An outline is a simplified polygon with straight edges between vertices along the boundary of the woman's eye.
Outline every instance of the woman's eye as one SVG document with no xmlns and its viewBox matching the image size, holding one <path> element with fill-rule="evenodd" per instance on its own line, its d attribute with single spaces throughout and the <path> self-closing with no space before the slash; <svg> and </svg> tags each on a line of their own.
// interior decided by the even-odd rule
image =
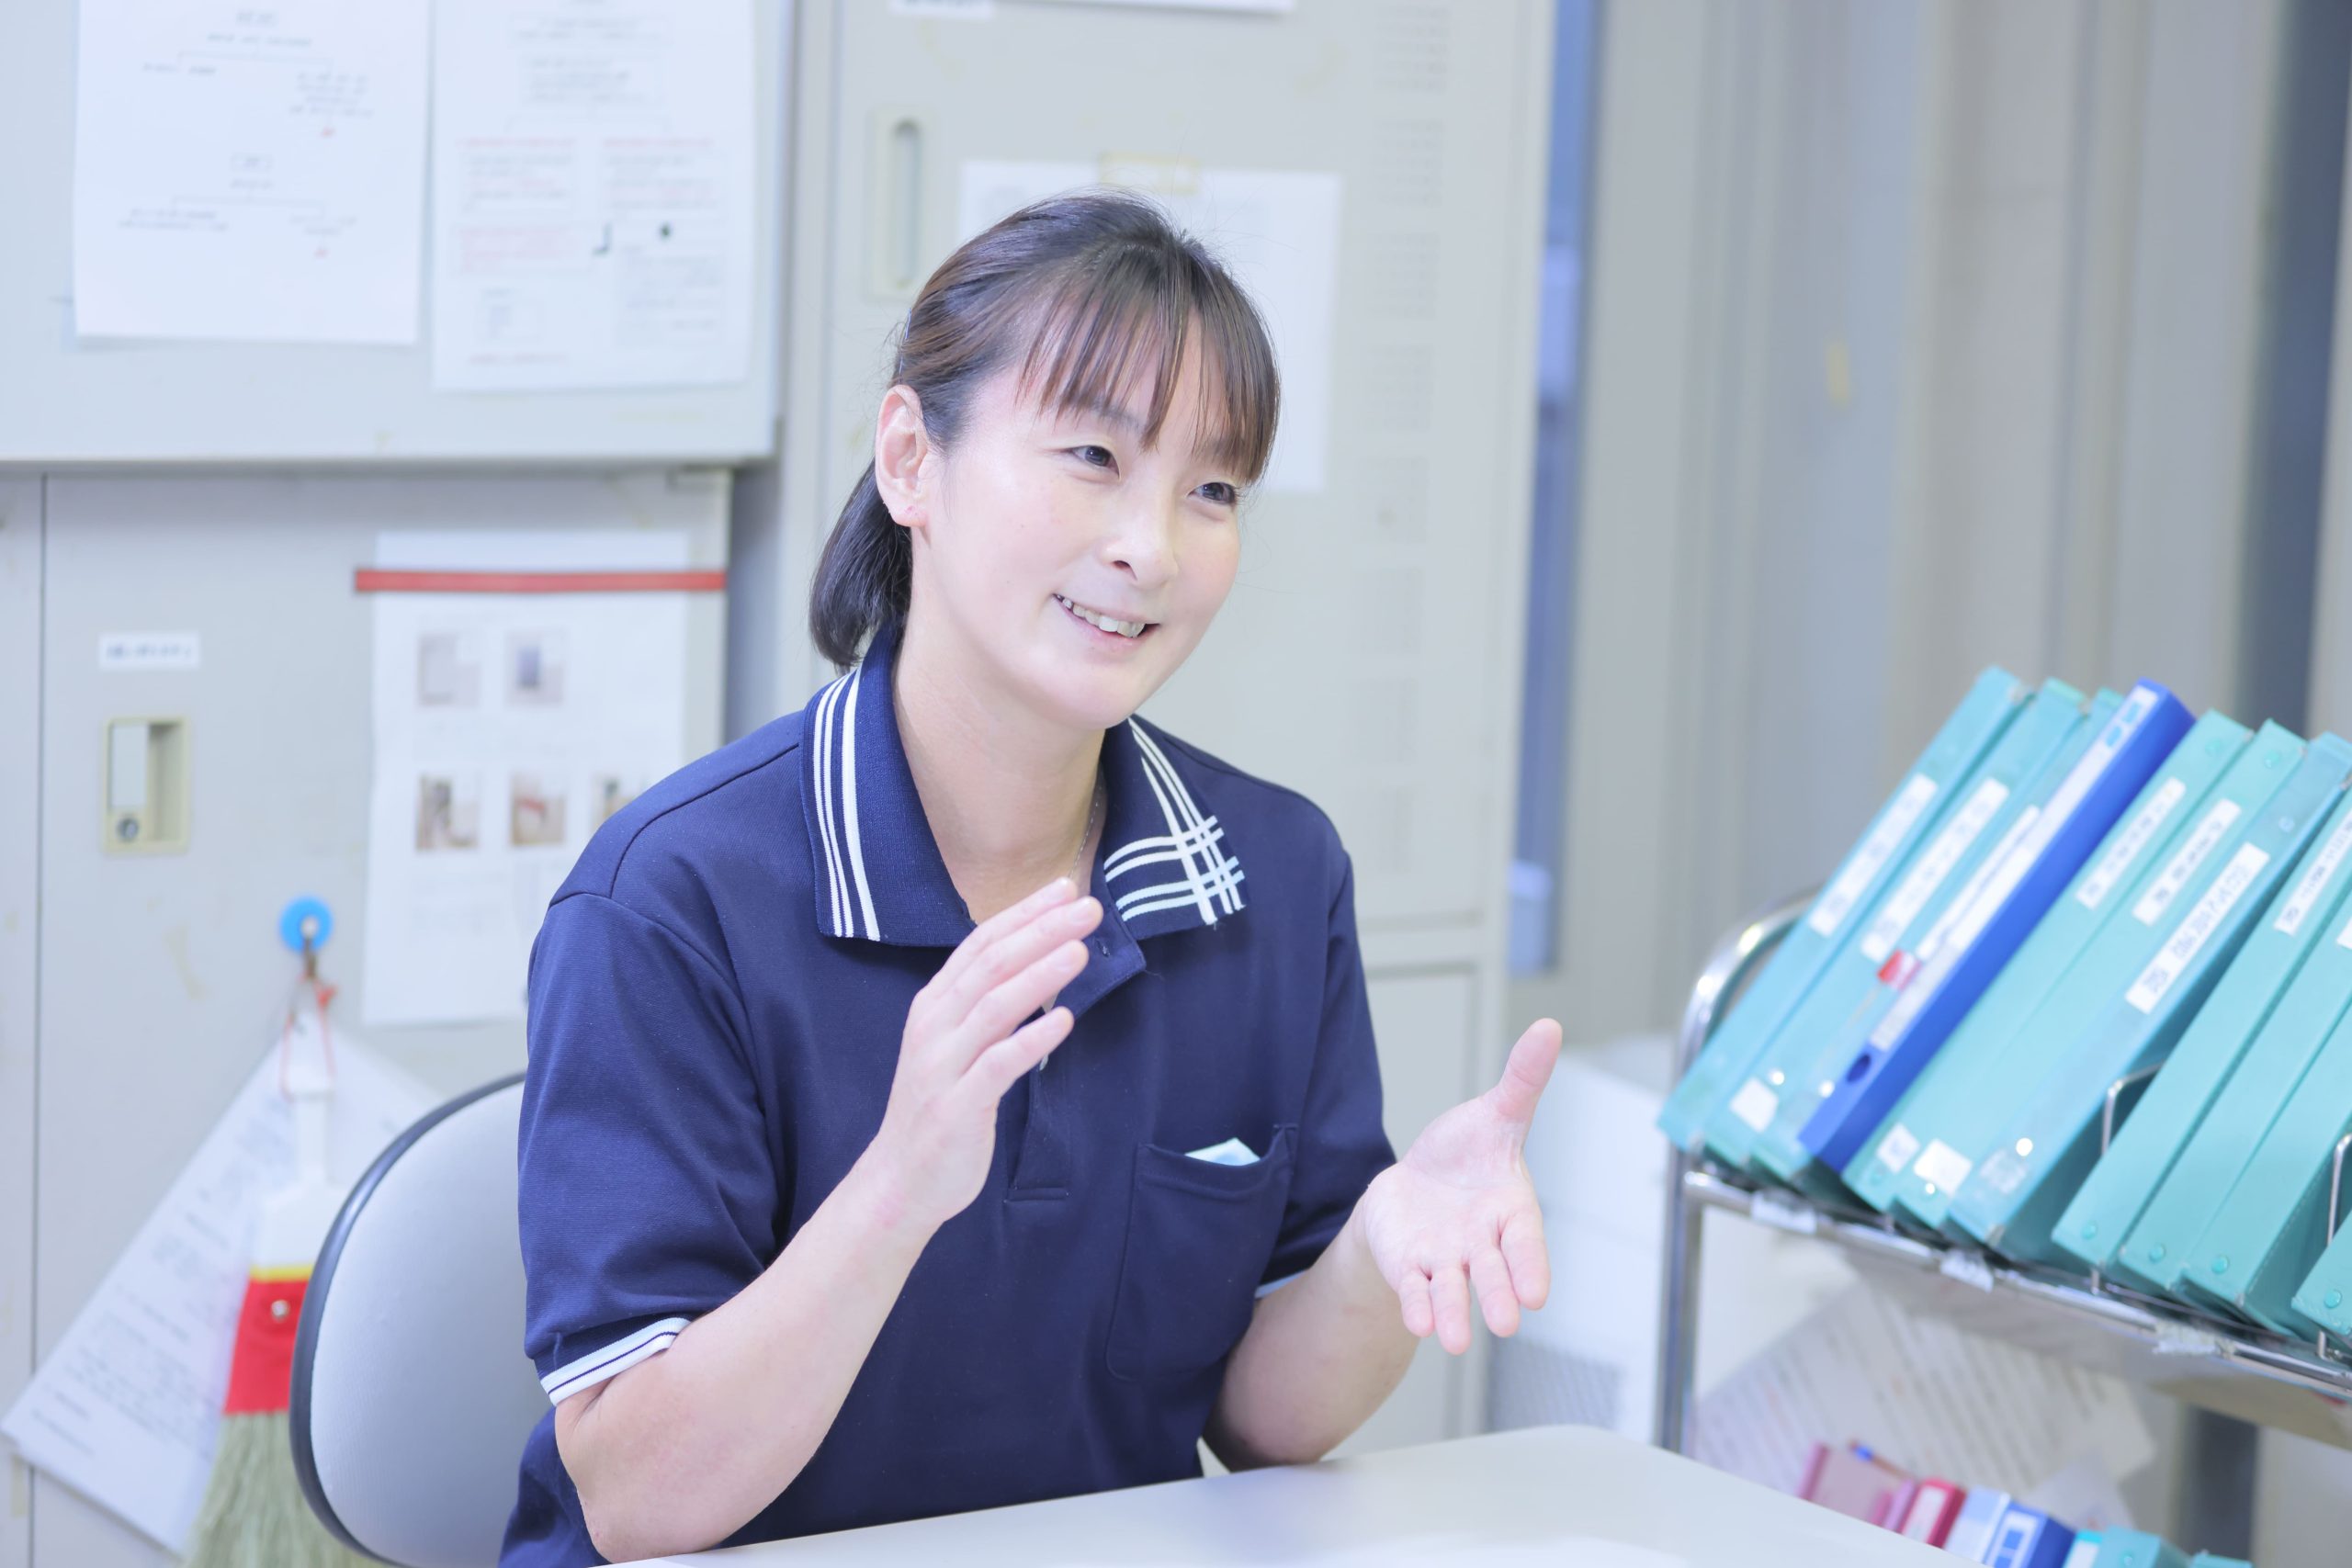
<svg viewBox="0 0 2352 1568">
<path fill-rule="evenodd" d="M 1088 445 L 1071 448 L 1073 454 L 1082 462 L 1093 467 L 1107 469 L 1115 468 L 1115 458 L 1108 449 L 1099 446 Z"/>
<path fill-rule="evenodd" d="M 1238 491 L 1233 484 L 1226 481 L 1211 481 L 1200 487 L 1197 492 L 1214 503 L 1222 506 L 1231 506 L 1237 504 L 1238 498 Z"/>
</svg>

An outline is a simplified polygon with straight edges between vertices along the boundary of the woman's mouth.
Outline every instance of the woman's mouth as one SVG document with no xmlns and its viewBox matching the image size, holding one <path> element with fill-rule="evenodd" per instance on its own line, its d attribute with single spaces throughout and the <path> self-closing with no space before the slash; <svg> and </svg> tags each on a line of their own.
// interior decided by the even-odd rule
<svg viewBox="0 0 2352 1568">
<path fill-rule="evenodd" d="M 1055 600 L 1071 618 L 1105 636 L 1130 642 L 1138 640 L 1154 627 L 1153 622 L 1122 620 L 1077 603 L 1062 595 L 1054 594 Z"/>
</svg>

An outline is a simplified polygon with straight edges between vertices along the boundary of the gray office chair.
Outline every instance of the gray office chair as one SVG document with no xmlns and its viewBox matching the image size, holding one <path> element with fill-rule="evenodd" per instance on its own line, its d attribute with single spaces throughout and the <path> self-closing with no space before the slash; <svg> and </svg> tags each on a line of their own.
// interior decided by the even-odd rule
<svg viewBox="0 0 2352 1568">
<path fill-rule="evenodd" d="M 432 1111 L 395 1141 L 359 1180 L 338 1215 L 313 1269 L 295 1341 L 288 1420 L 297 1473 L 310 1505 L 330 1531 L 350 1548 L 406 1568 L 483 1568 L 495 1563 L 527 1434 L 548 1406 L 534 1367 L 522 1350 L 525 1298 L 516 1216 L 516 1145 L 522 1077 L 518 1075 L 486 1085 Z"/>
</svg>

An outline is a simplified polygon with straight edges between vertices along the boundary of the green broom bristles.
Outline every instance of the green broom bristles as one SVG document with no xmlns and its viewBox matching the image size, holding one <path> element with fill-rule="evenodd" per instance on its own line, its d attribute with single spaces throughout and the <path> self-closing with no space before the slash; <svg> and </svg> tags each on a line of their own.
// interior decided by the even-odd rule
<svg viewBox="0 0 2352 1568">
<path fill-rule="evenodd" d="M 334 1540 L 313 1513 L 301 1493 L 293 1464 L 287 1413 L 282 1411 L 224 1416 L 207 1491 L 184 1556 L 187 1568 L 363 1568 L 371 1562 Z"/>
</svg>

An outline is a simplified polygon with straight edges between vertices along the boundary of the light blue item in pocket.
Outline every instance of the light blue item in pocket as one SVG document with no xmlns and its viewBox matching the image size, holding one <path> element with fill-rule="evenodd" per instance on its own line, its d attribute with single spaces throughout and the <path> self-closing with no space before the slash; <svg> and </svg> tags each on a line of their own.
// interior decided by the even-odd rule
<svg viewBox="0 0 2352 1568">
<path fill-rule="evenodd" d="M 1229 1138 L 1219 1144 L 1187 1152 L 1187 1157 L 1224 1166 L 1240 1167 L 1257 1163 L 1260 1156 L 1238 1138 Z"/>
</svg>

